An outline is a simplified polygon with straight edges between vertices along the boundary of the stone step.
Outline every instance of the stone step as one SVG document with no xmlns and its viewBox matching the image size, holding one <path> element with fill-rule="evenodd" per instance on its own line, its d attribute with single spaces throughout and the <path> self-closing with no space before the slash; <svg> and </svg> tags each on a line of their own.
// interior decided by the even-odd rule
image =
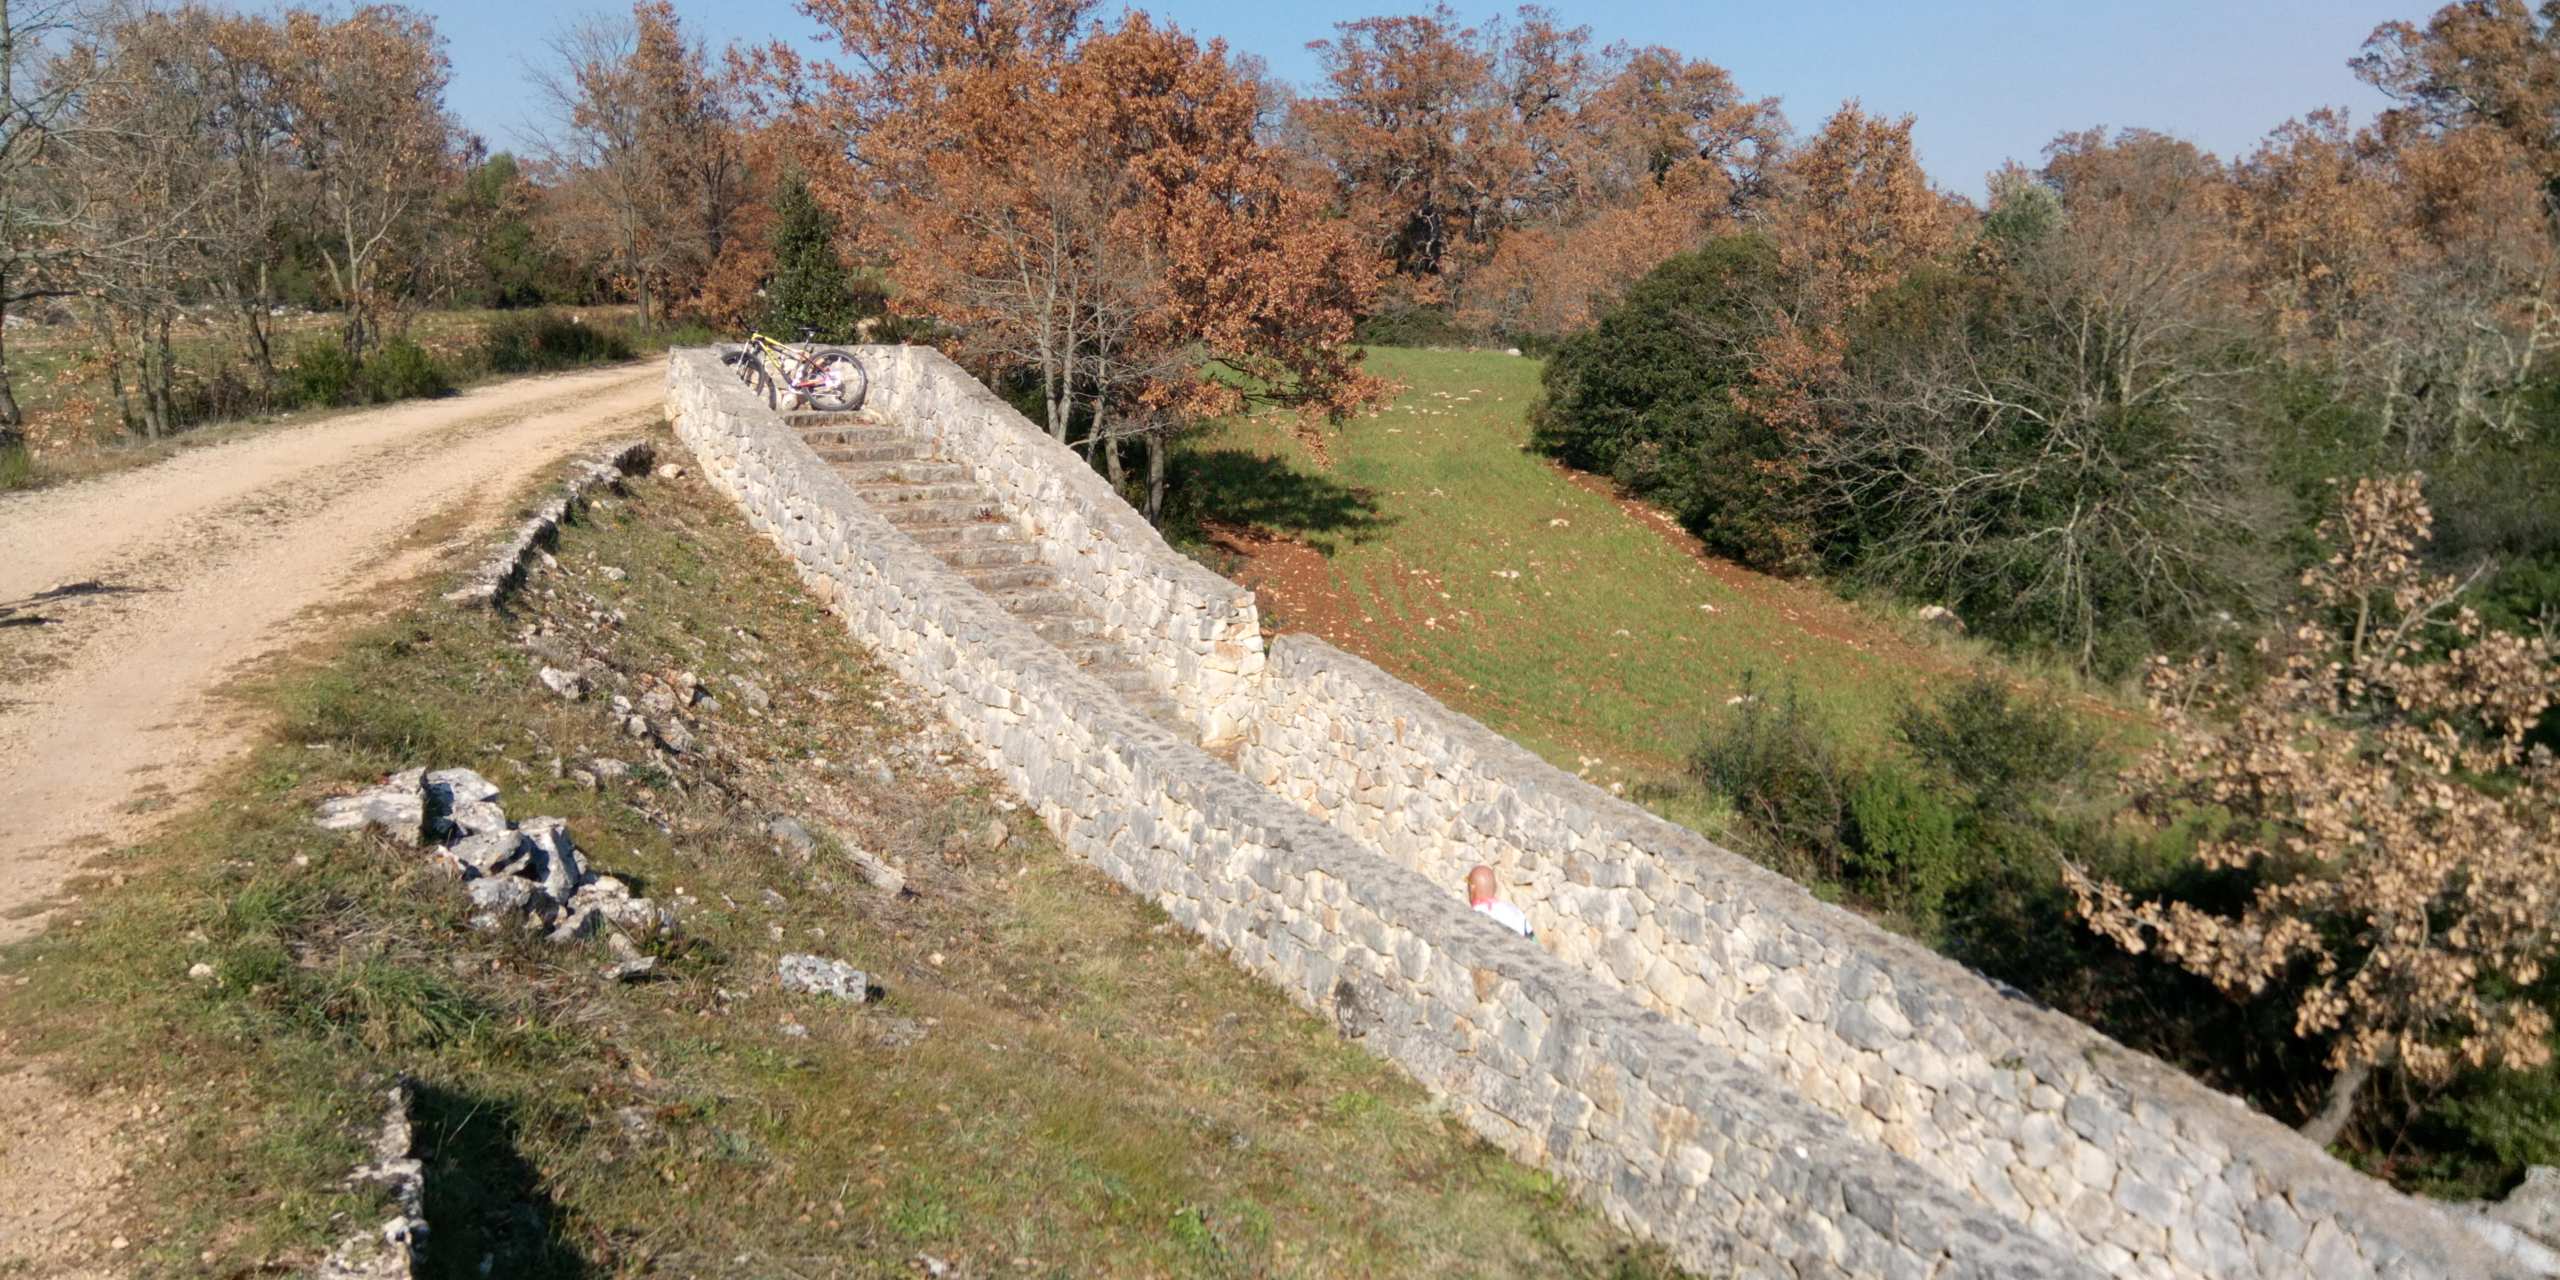
<svg viewBox="0 0 2560 1280">
<path fill-rule="evenodd" d="M 1105 685 L 1124 695 L 1157 695 L 1156 687 L 1147 671 L 1125 660 L 1116 663 L 1106 661 L 1087 666 L 1083 669 Z"/>
<path fill-rule="evenodd" d="M 993 502 L 980 497 L 975 500 L 906 501 L 880 504 L 876 509 L 885 519 L 904 530 L 932 526 L 953 526 L 978 523 L 1009 530 L 1012 526 L 1007 522 L 990 518 L 993 514 Z"/>
<path fill-rule="evenodd" d="M 1080 633 L 1072 631 L 1060 638 L 1051 638 L 1051 643 L 1080 667 L 1085 667 L 1127 661 L 1125 653 L 1117 641 L 1089 631 Z"/>
<path fill-rule="evenodd" d="M 929 551 L 955 570 L 967 571 L 1033 565 L 1037 563 L 1037 550 L 1026 542 L 961 543 L 927 547 Z"/>
<path fill-rule="evenodd" d="M 1001 543 L 1028 545 L 1028 540 L 1009 523 L 999 520 L 973 519 L 956 522 L 918 522 L 894 514 L 886 518 L 915 541 L 930 548 Z"/>
<path fill-rule="evenodd" d="M 805 428 L 838 425 L 883 425 L 865 409 L 825 411 L 801 408 L 784 411 L 783 418 L 786 423 L 796 428 Z"/>
<path fill-rule="evenodd" d="M 821 459 L 837 466 L 856 464 L 923 460 L 925 451 L 921 443 L 900 438 L 891 438 L 876 442 L 818 445 L 815 450 Z"/>
<path fill-rule="evenodd" d="M 993 593 L 1006 590 L 1033 589 L 1053 587 L 1057 580 L 1056 571 L 1046 565 L 1027 564 L 1015 566 L 977 569 L 958 569 L 960 575 L 982 591 Z"/>
<path fill-rule="evenodd" d="M 805 425 L 799 430 L 803 439 L 814 446 L 832 444 L 856 444 L 907 439 L 906 433 L 892 425 L 876 423 L 845 423 L 822 425 Z"/>
<path fill-rule="evenodd" d="M 1081 611 L 1068 608 L 1042 612 L 1014 611 L 1013 616 L 1029 625 L 1034 632 L 1054 645 L 1068 643 L 1083 639 L 1099 638 L 1101 623 Z"/>
<path fill-rule="evenodd" d="M 971 478 L 968 468 L 958 463 L 919 460 L 849 464 L 838 464 L 836 469 L 849 484 L 858 488 L 888 484 L 960 484 L 969 482 Z"/>
<path fill-rule="evenodd" d="M 965 483 L 896 483 L 855 486 L 855 493 L 867 503 L 877 506 L 914 502 L 943 502 L 966 503 L 984 512 L 993 513 L 996 504 L 977 485 Z"/>
</svg>

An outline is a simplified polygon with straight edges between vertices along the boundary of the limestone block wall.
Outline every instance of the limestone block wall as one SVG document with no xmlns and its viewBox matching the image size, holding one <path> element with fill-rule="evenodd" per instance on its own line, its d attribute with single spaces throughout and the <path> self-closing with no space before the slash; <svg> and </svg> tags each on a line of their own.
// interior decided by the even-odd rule
<svg viewBox="0 0 2560 1280">
<path fill-rule="evenodd" d="M 1265 653 L 1253 594 L 1179 554 L 1078 455 L 1042 431 L 937 350 L 913 345 L 856 348 L 872 375 L 866 408 L 931 437 L 947 460 L 966 464 L 1000 498 L 1004 511 L 1034 536 L 1043 561 L 1053 566 L 1113 638 L 1145 657 L 1167 695 L 1196 720 L 1205 742 L 1220 746 L 1240 736 Z"/>
<path fill-rule="evenodd" d="M 861 642 L 933 699 L 985 762 L 1033 806 L 1072 849 L 1450 1100 L 1467 1124 L 1508 1152 L 1553 1170 L 1623 1224 L 1667 1242 L 1685 1266 L 1715 1276 L 2094 1277 L 2097 1270 L 1880 1147 L 1691 1027 L 1643 1010 L 1593 975 L 1475 916 L 1451 889 L 1398 866 L 1146 720 L 873 512 L 788 427 L 736 384 L 706 351 L 671 356 L 670 413 L 706 477 L 740 504 Z"/>
<path fill-rule="evenodd" d="M 1309 636 L 1274 641 L 1239 771 L 1443 887 L 1456 886 L 1472 863 L 1490 863 L 1555 958 L 1657 1011 L 1968 1197 L 2119 1276 L 2245 1277 L 2498 1274 L 2503 1264 L 2448 1216 L 2343 1166 L 2287 1129 L 2179 1073 L 1806 893 L 1796 884 L 1578 779 L 1375 667 Z"/>
</svg>

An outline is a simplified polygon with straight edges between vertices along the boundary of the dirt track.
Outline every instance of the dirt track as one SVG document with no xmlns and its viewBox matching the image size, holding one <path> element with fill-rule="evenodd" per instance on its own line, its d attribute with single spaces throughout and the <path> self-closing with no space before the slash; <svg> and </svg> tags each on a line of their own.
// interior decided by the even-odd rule
<svg viewBox="0 0 2560 1280">
<path fill-rule="evenodd" d="M 661 413 L 663 373 L 655 364 L 500 383 L 450 398 L 345 416 L 181 454 L 155 466 L 0 501 L 0 943 L 30 934 L 88 855 L 138 836 L 163 797 L 185 794 L 216 775 L 257 726 L 219 691 L 236 672 L 284 649 L 382 615 L 405 598 L 379 590 L 480 544 L 533 475 L 579 447 L 635 430 Z"/>
</svg>

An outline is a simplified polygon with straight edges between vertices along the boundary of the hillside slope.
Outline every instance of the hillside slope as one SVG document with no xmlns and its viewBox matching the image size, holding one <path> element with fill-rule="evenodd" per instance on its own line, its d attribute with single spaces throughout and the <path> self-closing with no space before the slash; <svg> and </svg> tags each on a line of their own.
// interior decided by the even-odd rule
<svg viewBox="0 0 2560 1280">
<path fill-rule="evenodd" d="M 1566 768 L 1631 785 L 1677 772 L 1710 720 L 1750 686 L 1792 682 L 1854 738 L 1875 740 L 1900 701 L 1925 683 L 1967 669 L 1973 652 L 1835 597 L 1818 584 L 1778 579 L 1711 558 L 1661 514 L 1612 496 L 1606 485 L 1525 450 L 1528 411 L 1538 397 L 1539 362 L 1494 352 L 1373 349 L 1369 367 L 1407 387 L 1393 403 L 1328 438 L 1322 462 L 1275 417 L 1231 423 L 1198 444 L 1184 462 L 1212 559 L 1257 589 L 1274 629 L 1311 631 L 1415 683 Z M 2093 714 L 2117 715 L 2107 704 L 2083 700 Z"/>
</svg>

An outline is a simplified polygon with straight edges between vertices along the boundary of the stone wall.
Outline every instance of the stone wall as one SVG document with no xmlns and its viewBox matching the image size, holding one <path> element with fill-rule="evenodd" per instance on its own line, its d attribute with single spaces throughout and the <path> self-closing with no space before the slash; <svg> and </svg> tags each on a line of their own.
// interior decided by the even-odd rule
<svg viewBox="0 0 2560 1280">
<path fill-rule="evenodd" d="M 1589 973 L 1472 914 L 1451 889 L 1394 864 L 1147 721 L 873 512 L 791 430 L 740 387 L 707 351 L 672 354 L 670 416 L 704 471 L 792 560 L 806 582 L 884 662 L 931 696 L 985 763 L 1033 805 L 1070 848 L 1448 1099 L 1469 1126 L 1515 1156 L 1551 1169 L 1625 1225 L 1666 1242 L 1684 1265 L 1708 1275 L 1979 1277 L 2089 1277 L 2097 1271 L 1875 1144 L 1691 1028 L 1642 1009 Z M 875 386 L 931 367 L 875 362 Z"/>
<path fill-rule="evenodd" d="M 1470 864 L 1490 863 L 1554 956 L 1671 1019 L 1960 1192 L 2119 1276 L 2486 1276 L 2502 1265 L 2449 1216 L 2348 1169 L 2282 1126 L 2168 1068 L 1804 892 L 1798 885 L 1572 776 L 1369 664 L 1308 636 L 1274 641 L 1253 726 L 1238 756 L 1239 771 L 1442 887 L 1458 886 Z"/>
<path fill-rule="evenodd" d="M 1241 733 L 1265 653 L 1253 594 L 1178 554 L 1075 453 L 1049 436 L 932 347 L 874 346 L 857 348 L 870 373 L 869 411 L 907 426 L 938 445 L 941 457 L 970 466 L 979 482 L 998 496 L 1006 513 L 1034 537 L 1043 561 L 1060 570 L 1064 587 L 1078 595 L 1110 636 L 1146 659 L 1167 694 L 1195 720 L 1203 741 L 1218 747 Z"/>
</svg>

